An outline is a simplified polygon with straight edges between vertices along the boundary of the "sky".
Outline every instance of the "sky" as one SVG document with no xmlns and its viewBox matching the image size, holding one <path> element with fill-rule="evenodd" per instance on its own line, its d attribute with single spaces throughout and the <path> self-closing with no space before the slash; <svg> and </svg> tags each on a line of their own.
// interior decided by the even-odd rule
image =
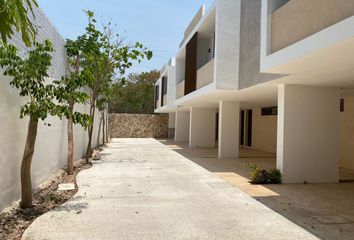
<svg viewBox="0 0 354 240">
<path fill-rule="evenodd" d="M 139 64 L 135 64 L 129 72 L 138 72 L 149 71 L 155 69 L 160 70 L 167 61 L 177 53 L 179 45 L 183 38 L 184 31 L 202 4 L 206 4 L 207 9 L 214 0 L 38 0 L 39 6 L 64 38 L 74 39 L 83 33 L 87 23 L 87 19 L 84 10 L 91 10 L 95 12 L 97 20 L 101 22 L 106 22 L 111 21 L 118 26 L 116 28 L 117 33 L 125 36 L 127 42 L 140 42 L 153 51 L 154 57 L 149 61 L 145 61 Z"/>
</svg>

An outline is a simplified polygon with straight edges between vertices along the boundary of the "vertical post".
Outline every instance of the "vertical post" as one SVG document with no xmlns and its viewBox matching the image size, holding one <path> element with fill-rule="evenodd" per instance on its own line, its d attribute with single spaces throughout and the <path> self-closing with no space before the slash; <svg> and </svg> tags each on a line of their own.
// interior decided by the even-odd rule
<svg viewBox="0 0 354 240">
<path fill-rule="evenodd" d="M 190 115 L 190 134 L 189 138 L 190 140 L 189 145 L 191 148 L 200 147 L 215 147 L 216 137 L 215 138 L 216 118 L 216 109 L 204 108 L 196 108 L 192 107 Z"/>
<path fill-rule="evenodd" d="M 220 101 L 219 106 L 219 132 L 218 157 L 221 158 L 239 158 L 239 134 L 240 122 L 239 124 L 240 118 L 240 104 L 237 102 L 226 102 Z"/>
<path fill-rule="evenodd" d="M 189 130 L 190 122 L 189 124 L 190 118 L 190 112 L 188 111 L 176 111 L 175 116 L 175 142 L 188 142 L 189 140 Z"/>
<path fill-rule="evenodd" d="M 278 88 L 278 121 L 277 144 L 277 167 L 283 172 L 283 179 L 285 183 L 301 183 L 305 182 L 320 183 L 331 183 L 338 182 L 339 174 L 339 142 L 340 138 L 339 133 L 340 123 L 339 119 L 340 109 L 340 93 L 338 88 L 327 88 L 287 85 L 280 85 Z"/>
</svg>

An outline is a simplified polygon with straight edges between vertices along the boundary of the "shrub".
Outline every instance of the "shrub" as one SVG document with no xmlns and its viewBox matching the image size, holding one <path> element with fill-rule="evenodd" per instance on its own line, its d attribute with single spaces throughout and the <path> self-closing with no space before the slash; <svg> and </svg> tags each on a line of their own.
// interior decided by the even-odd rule
<svg viewBox="0 0 354 240">
<path fill-rule="evenodd" d="M 281 184 L 282 182 L 282 175 L 279 169 L 271 169 L 268 173 L 268 177 L 269 179 L 272 183 L 273 184 Z"/>
<path fill-rule="evenodd" d="M 269 171 L 266 170 L 261 168 L 255 164 L 251 164 L 249 165 L 250 173 L 250 183 L 255 184 L 281 184 L 282 180 L 282 175 L 279 169 L 272 169 Z"/>
</svg>

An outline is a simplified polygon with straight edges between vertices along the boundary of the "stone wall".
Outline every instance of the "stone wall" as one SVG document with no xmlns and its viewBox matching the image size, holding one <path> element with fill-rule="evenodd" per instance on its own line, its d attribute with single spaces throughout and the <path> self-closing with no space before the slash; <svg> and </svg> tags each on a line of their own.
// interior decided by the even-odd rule
<svg viewBox="0 0 354 240">
<path fill-rule="evenodd" d="M 169 117 L 168 114 L 126 114 L 114 113 L 109 115 L 109 134 L 111 138 L 168 138 L 168 121 Z"/>
</svg>

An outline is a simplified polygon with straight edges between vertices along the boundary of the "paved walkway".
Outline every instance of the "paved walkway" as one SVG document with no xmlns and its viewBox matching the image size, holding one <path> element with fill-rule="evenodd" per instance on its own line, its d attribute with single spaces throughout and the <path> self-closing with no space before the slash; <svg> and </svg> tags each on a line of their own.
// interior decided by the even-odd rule
<svg viewBox="0 0 354 240">
<path fill-rule="evenodd" d="M 236 239 L 244 240 L 275 239 L 318 239 L 305 230 L 276 213 L 216 176 L 165 146 L 154 139 L 115 139 L 103 153 L 103 161 L 95 163 L 91 169 L 81 172 L 78 177 L 79 191 L 73 199 L 61 207 L 38 218 L 25 232 L 22 239 L 33 239 L 37 240 L 52 239 L 64 240 L 114 239 L 126 240 L 155 239 L 167 240 L 172 239 L 213 239 L 217 240 Z"/>
</svg>

